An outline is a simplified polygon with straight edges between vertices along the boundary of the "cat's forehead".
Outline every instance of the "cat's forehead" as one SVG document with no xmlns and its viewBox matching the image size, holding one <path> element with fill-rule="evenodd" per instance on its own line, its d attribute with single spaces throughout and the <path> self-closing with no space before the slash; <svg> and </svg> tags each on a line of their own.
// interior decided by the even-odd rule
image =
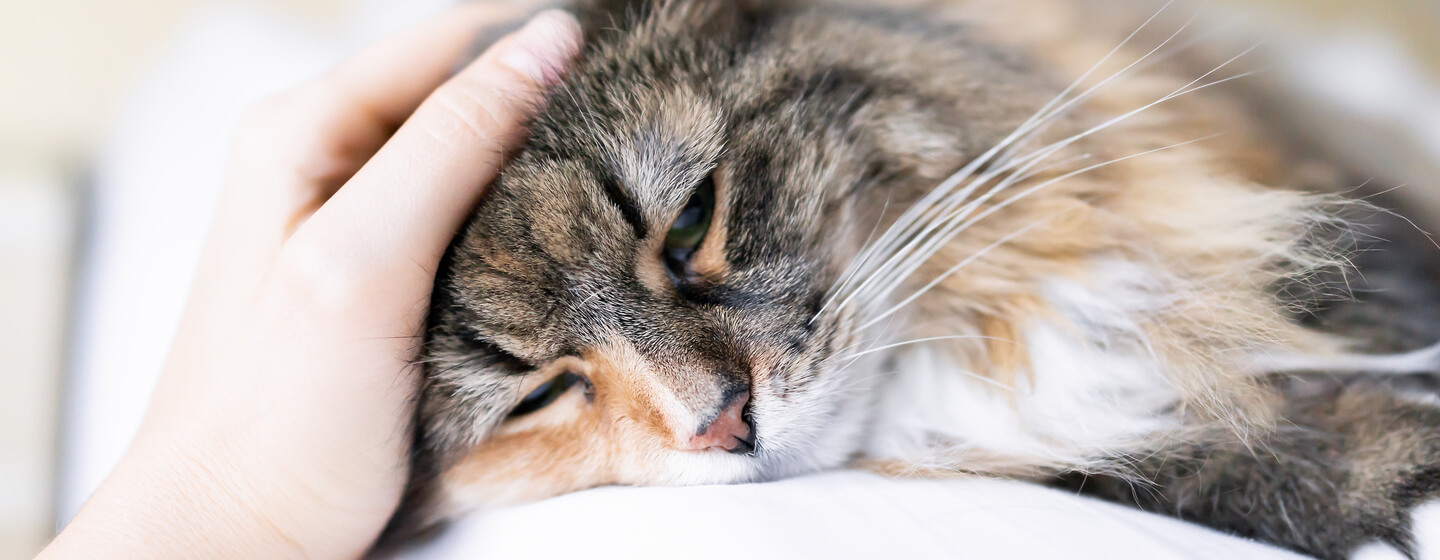
<svg viewBox="0 0 1440 560">
<path fill-rule="evenodd" d="M 629 193 L 650 221 L 664 221 L 669 213 L 683 205 L 693 187 L 713 167 L 725 148 L 724 111 L 714 98 L 692 87 L 678 85 L 666 89 L 637 92 L 632 107 L 616 112 L 609 120 L 586 125 L 594 127 L 581 133 L 593 135 L 594 143 L 588 155 Z"/>
<path fill-rule="evenodd" d="M 533 128 L 531 150 L 551 151 L 563 158 L 583 160 L 601 180 L 612 179 L 624 186 L 642 209 L 666 214 L 647 217 L 667 220 L 688 199 L 690 191 L 730 147 L 725 144 L 739 101 L 735 92 L 751 81 L 741 68 L 750 65 L 729 51 L 739 47 L 728 40 L 696 41 L 690 28 L 600 34 L 568 76 L 551 90 Z M 653 26 L 668 22 L 658 15 L 647 22 Z"/>
</svg>

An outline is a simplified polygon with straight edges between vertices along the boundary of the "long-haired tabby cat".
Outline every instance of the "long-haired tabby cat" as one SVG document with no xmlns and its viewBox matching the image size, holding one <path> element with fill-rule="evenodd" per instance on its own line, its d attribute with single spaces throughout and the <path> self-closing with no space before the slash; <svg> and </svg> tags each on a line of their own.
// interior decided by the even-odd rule
<svg viewBox="0 0 1440 560">
<path fill-rule="evenodd" d="M 1323 557 L 1339 557 L 1376 540 L 1413 554 L 1408 512 L 1440 492 L 1440 386 L 1435 377 L 1440 329 L 1440 252 L 1407 221 L 1338 195 L 1375 175 L 1339 165 L 1242 96 L 1250 51 L 1229 52 L 1204 67 L 1193 63 L 1213 43 L 1174 5 L 1155 17 L 1092 0 L 974 0 L 857 4 L 822 1 L 596 0 L 572 6 L 587 31 L 584 55 L 534 119 L 532 133 L 451 247 L 434 294 L 410 490 L 385 539 L 392 544 L 483 505 L 521 502 L 602 485 L 673 485 L 757 481 L 849 466 L 906 476 L 992 475 L 1065 485 Z"/>
</svg>

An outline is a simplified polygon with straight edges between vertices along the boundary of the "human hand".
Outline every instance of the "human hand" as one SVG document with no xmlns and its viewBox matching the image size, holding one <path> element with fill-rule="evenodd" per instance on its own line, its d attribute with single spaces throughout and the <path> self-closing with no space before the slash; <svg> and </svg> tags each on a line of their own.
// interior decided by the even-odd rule
<svg viewBox="0 0 1440 560">
<path fill-rule="evenodd" d="M 481 27 L 511 17 L 492 4 L 474 2 L 371 49 L 309 84 L 267 102 L 248 115 L 237 138 L 219 208 L 177 336 L 140 430 L 123 460 L 41 558 L 296 557 L 337 558 L 363 555 L 397 506 L 407 477 L 410 426 L 419 378 L 411 364 L 418 349 L 435 272 L 446 247 L 501 164 L 502 156 L 523 138 L 523 125 L 543 86 L 554 80 L 579 49 L 580 26 L 564 12 L 547 12 L 497 44 L 453 78 L 449 71 Z"/>
</svg>

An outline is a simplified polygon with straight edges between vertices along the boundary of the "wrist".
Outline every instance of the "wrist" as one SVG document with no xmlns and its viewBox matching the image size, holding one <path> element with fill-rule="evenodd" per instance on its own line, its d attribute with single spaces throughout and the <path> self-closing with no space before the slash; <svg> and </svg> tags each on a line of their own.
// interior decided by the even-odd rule
<svg viewBox="0 0 1440 560">
<path fill-rule="evenodd" d="M 230 445 L 186 445 L 176 440 L 162 441 L 139 439 L 42 558 L 89 557 L 95 550 L 106 550 L 109 558 L 284 558 L 316 556 L 293 536 L 294 520 L 277 516 L 277 512 L 285 512 L 284 517 L 292 517 L 309 508 L 293 503 L 296 493 L 284 484 L 255 484 L 270 477 L 238 471 L 238 463 L 230 459 Z"/>
</svg>

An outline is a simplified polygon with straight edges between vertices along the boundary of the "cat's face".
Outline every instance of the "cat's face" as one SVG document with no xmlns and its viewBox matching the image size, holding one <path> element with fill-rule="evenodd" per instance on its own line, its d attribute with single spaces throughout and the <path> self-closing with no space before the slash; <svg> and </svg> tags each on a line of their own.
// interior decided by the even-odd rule
<svg viewBox="0 0 1440 560">
<path fill-rule="evenodd" d="M 650 68 L 609 69 L 593 61 L 554 100 L 537 123 L 532 142 L 495 184 L 455 249 L 446 285 L 449 305 L 436 309 L 449 344 L 434 355 L 439 378 L 471 400 L 463 405 L 473 420 L 451 473 L 456 488 L 486 502 L 530 499 L 597 485 L 723 483 L 774 477 L 839 464 L 853 452 L 863 418 L 850 404 L 838 354 L 851 343 L 843 315 L 819 314 L 830 286 L 854 249 L 855 198 L 847 195 L 862 179 L 843 148 L 825 145 L 845 140 L 816 133 L 851 110 L 846 91 L 825 91 L 824 76 L 800 77 L 790 93 L 746 91 L 704 72 L 716 60 L 665 60 Z M 625 83 L 625 99 L 604 96 L 616 81 Z M 495 366 L 467 368 L 467 360 Z"/>
<path fill-rule="evenodd" d="M 533 126 L 531 140 L 504 170 L 453 247 L 436 290 L 413 492 L 441 504 L 430 516 L 480 504 L 524 501 L 600 485 L 722 483 L 771 478 L 840 465 L 859 449 L 878 367 L 852 359 L 864 342 L 850 313 L 823 308 L 839 276 L 888 213 L 910 196 L 906 181 L 927 185 L 963 155 L 948 148 L 986 140 L 984 125 L 971 126 L 971 138 L 958 138 L 953 101 L 931 98 L 888 70 L 885 59 L 840 59 L 831 50 L 792 46 L 830 42 L 814 24 L 839 37 L 879 31 L 842 29 L 829 22 L 742 11 L 731 2 L 670 2 L 622 32 L 594 34 L 585 58 L 552 94 Z M 897 44 L 914 47 L 920 40 L 896 33 Z"/>
</svg>

